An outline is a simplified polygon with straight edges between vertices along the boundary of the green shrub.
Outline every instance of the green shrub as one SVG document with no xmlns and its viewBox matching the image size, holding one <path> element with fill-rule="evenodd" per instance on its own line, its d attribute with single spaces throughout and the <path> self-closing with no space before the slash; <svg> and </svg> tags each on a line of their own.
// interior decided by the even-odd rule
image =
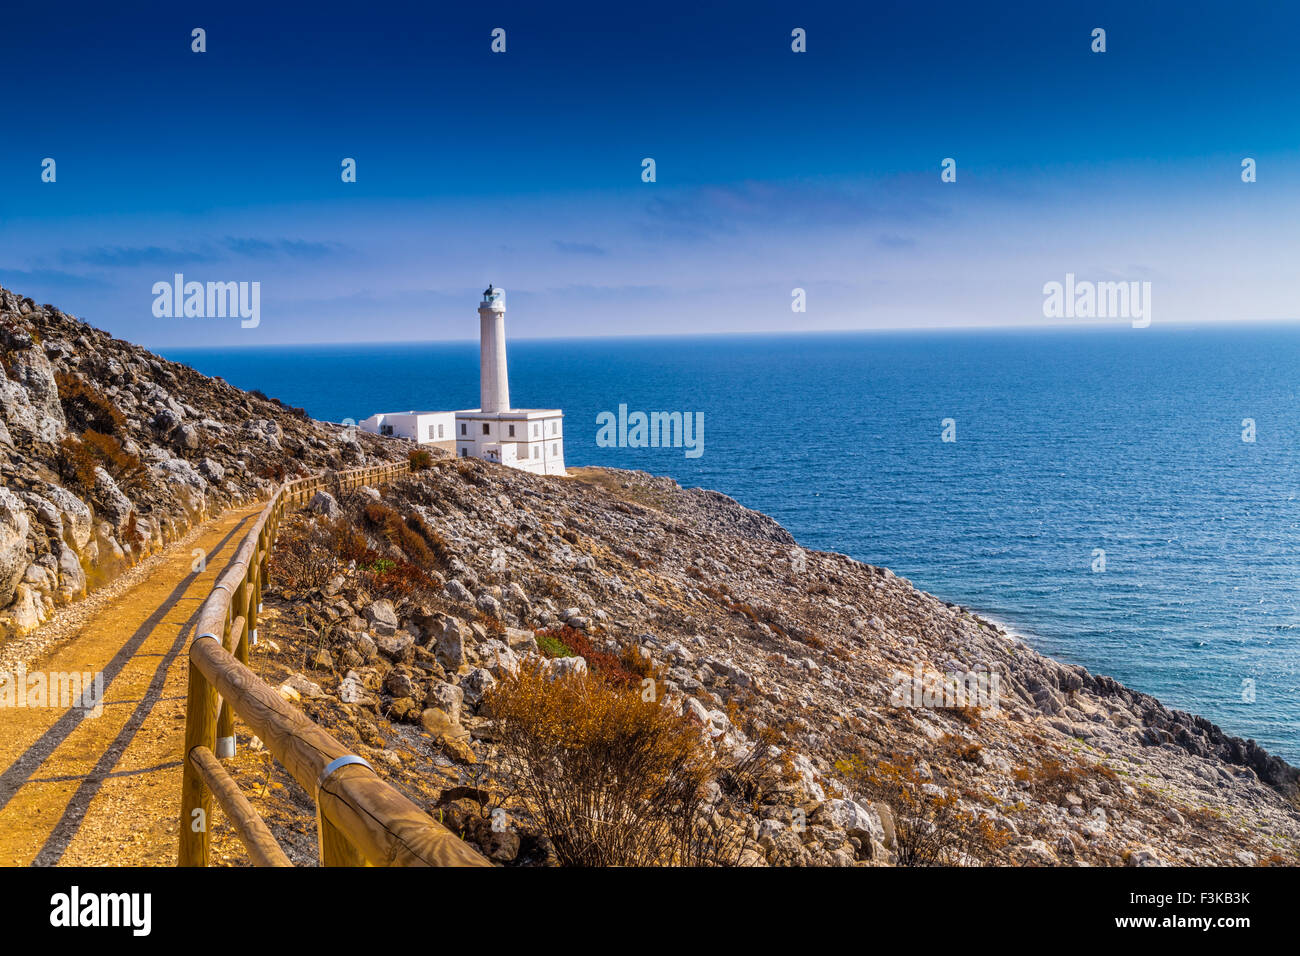
<svg viewBox="0 0 1300 956">
<path fill-rule="evenodd" d="M 574 656 L 574 652 L 557 637 L 544 631 L 534 633 L 539 650 L 544 656 L 549 658 L 570 657 Z"/>
</svg>

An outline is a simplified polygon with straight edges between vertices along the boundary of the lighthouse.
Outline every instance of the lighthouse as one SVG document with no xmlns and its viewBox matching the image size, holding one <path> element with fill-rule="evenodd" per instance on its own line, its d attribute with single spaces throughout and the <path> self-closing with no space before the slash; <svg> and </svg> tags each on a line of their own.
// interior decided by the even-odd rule
<svg viewBox="0 0 1300 956">
<path fill-rule="evenodd" d="M 563 442 L 563 412 L 559 409 L 514 409 L 510 404 L 505 339 L 505 291 L 489 284 L 477 308 L 480 321 L 480 407 L 452 412 L 411 411 L 375 414 L 358 424 L 362 430 L 385 436 L 410 440 L 462 457 L 474 457 L 532 473 L 565 476 Z"/>
<path fill-rule="evenodd" d="M 480 320 L 480 410 L 485 413 L 508 412 L 510 407 L 505 337 L 505 294 L 503 289 L 490 285 L 485 291 L 478 309 Z"/>
</svg>

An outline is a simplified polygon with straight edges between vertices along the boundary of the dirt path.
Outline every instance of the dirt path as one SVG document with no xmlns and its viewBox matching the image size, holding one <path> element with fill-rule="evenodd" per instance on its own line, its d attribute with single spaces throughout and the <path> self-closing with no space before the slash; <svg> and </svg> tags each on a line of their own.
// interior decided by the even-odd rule
<svg viewBox="0 0 1300 956">
<path fill-rule="evenodd" d="M 186 653 L 194 616 L 263 505 L 232 509 L 199 530 L 199 534 L 164 551 L 155 569 L 122 595 L 90 615 L 69 639 L 27 664 L 27 672 L 43 684 L 49 674 L 103 673 L 103 708 L 97 717 L 76 706 L 0 707 L 0 865 L 175 865 L 188 660 Z M 206 556 L 206 570 L 194 573 L 192 551 L 201 548 Z"/>
</svg>

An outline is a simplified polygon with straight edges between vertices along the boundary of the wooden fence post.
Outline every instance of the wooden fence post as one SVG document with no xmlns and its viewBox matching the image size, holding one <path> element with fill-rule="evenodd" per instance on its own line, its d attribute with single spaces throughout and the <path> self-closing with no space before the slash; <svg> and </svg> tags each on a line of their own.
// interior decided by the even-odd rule
<svg viewBox="0 0 1300 956">
<path fill-rule="evenodd" d="M 189 666 L 189 685 L 187 699 L 178 865 L 183 866 L 207 866 L 209 861 L 211 803 L 211 794 L 190 759 L 191 752 L 197 747 L 213 748 L 216 728 L 216 691 L 192 662 Z"/>
<path fill-rule="evenodd" d="M 226 759 L 235 756 L 234 712 L 230 701 L 221 698 L 215 736 L 215 745 L 211 748 L 218 759 Z M 229 638 L 232 619 L 232 608 L 228 603 L 225 618 L 223 633 L 218 637 L 224 648 Z"/>
</svg>

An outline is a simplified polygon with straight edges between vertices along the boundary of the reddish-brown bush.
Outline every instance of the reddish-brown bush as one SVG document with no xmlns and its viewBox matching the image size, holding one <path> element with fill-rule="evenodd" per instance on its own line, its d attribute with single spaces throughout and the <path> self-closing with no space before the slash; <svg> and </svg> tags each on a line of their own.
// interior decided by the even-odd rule
<svg viewBox="0 0 1300 956">
<path fill-rule="evenodd" d="M 86 381 L 70 373 L 59 371 L 55 375 L 56 386 L 65 417 L 70 428 L 78 432 L 92 430 L 105 435 L 122 435 L 128 430 L 125 415 L 101 393 Z"/>
</svg>

